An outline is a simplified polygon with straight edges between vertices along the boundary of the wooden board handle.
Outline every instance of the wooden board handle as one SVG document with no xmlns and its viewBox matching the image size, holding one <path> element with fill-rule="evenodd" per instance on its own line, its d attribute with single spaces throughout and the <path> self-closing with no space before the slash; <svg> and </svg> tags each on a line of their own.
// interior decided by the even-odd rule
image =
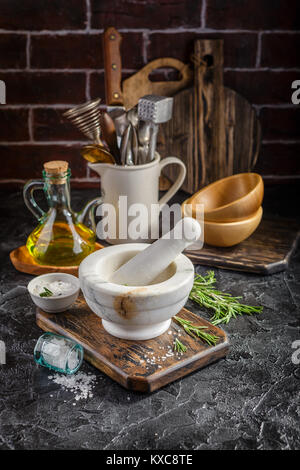
<svg viewBox="0 0 300 470">
<path fill-rule="evenodd" d="M 143 74 L 146 80 L 150 81 L 149 76 L 153 71 L 159 68 L 168 67 L 174 68 L 180 72 L 181 76 L 180 80 L 172 81 L 168 81 L 168 84 L 175 83 L 183 89 L 191 80 L 192 73 L 188 65 L 177 59 L 173 58 L 165 57 L 166 58 L 161 58 L 151 61 L 138 72 Z M 157 85 L 165 82 L 155 82 L 155 85 Z"/>
<path fill-rule="evenodd" d="M 104 31 L 103 36 L 104 65 L 105 69 L 105 81 L 106 103 L 108 105 L 123 105 L 123 98 L 121 88 L 121 80 L 122 74 L 121 61 L 120 48 L 122 40 L 121 34 L 113 27 L 109 27 Z"/>
<path fill-rule="evenodd" d="M 193 72 L 188 65 L 176 59 L 166 57 L 168 58 L 160 58 L 150 62 L 150 63 L 145 66 L 138 72 L 124 81 L 122 85 L 123 87 L 123 95 L 124 105 L 126 109 L 129 109 L 135 105 L 136 105 L 140 97 L 149 94 L 164 96 L 172 96 L 180 90 L 188 86 L 193 81 Z M 150 73 L 155 70 L 163 67 L 171 67 L 177 69 L 181 74 L 181 80 L 169 81 L 168 80 L 159 82 L 149 80 Z"/>
</svg>

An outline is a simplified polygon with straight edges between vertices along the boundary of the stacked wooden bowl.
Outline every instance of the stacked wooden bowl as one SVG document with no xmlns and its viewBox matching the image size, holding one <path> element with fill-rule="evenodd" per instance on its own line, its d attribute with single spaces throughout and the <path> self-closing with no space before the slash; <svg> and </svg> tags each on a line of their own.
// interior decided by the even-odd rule
<svg viewBox="0 0 300 470">
<path fill-rule="evenodd" d="M 182 208 L 186 216 L 191 216 L 198 219 L 201 212 L 201 204 L 204 208 L 204 242 L 210 245 L 221 247 L 227 247 L 235 245 L 241 242 L 250 236 L 257 228 L 261 220 L 263 211 L 261 206 L 264 192 L 264 187 L 262 177 L 255 173 L 242 173 L 221 179 L 207 186 L 193 195 L 183 203 Z"/>
</svg>

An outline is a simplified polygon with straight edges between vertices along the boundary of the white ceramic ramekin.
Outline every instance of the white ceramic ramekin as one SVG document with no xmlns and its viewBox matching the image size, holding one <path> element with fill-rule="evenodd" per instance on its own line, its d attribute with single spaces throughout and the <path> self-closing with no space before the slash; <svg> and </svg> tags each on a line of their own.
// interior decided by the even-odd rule
<svg viewBox="0 0 300 470">
<path fill-rule="evenodd" d="M 64 273 L 50 273 L 48 274 L 40 275 L 31 280 L 27 286 L 31 298 L 36 305 L 44 311 L 50 313 L 57 313 L 62 312 L 68 309 L 76 300 L 79 294 L 80 286 L 78 278 L 70 274 Z M 41 297 L 33 292 L 36 285 L 40 284 L 41 280 L 48 282 L 61 281 L 71 283 L 73 288 L 71 292 L 66 294 L 58 295 L 60 296 Z"/>
</svg>

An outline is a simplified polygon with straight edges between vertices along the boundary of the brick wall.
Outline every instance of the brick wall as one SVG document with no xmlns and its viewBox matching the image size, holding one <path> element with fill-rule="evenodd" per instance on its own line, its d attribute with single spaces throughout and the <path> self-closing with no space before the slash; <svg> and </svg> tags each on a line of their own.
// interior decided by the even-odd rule
<svg viewBox="0 0 300 470">
<path fill-rule="evenodd" d="M 41 175 L 41 163 L 53 158 L 69 159 L 76 184 L 93 185 L 96 181 L 79 155 L 78 149 L 84 141 L 79 133 L 61 118 L 63 111 L 73 105 L 98 96 L 104 97 L 104 78 L 101 34 L 106 26 L 115 25 L 123 35 L 122 58 L 124 76 L 128 76 L 156 57 L 169 56 L 188 62 L 195 38 L 223 38 L 225 50 L 224 83 L 244 95 L 256 108 L 261 119 L 263 130 L 262 148 L 256 169 L 264 175 L 266 180 L 282 181 L 300 178 L 300 150 L 299 127 L 300 106 L 291 104 L 291 81 L 300 78 L 299 50 L 300 44 L 298 0 L 80 0 L 0 0 L 0 79 L 5 81 L 7 89 L 7 105 L 0 106 L 0 130 L 1 184 L 23 184 L 24 180 Z"/>
</svg>

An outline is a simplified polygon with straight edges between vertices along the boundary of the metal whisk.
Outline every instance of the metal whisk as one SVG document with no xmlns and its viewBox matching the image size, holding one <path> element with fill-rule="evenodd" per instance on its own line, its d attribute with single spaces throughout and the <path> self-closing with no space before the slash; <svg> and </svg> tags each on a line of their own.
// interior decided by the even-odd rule
<svg viewBox="0 0 300 470">
<path fill-rule="evenodd" d="M 93 145 L 89 145 L 82 148 L 81 153 L 84 158 L 89 161 L 94 163 L 97 162 L 115 163 L 115 160 L 111 153 L 107 150 L 100 138 L 101 134 L 101 126 L 100 122 L 101 118 L 101 113 L 99 106 L 102 99 L 98 98 L 73 108 L 65 112 L 63 115 L 69 120 L 87 137 L 93 141 Z"/>
<path fill-rule="evenodd" d="M 101 128 L 100 124 L 101 114 L 99 107 L 102 98 L 99 98 L 75 107 L 65 112 L 63 115 L 73 123 L 83 134 L 94 142 L 101 145 L 102 143 L 100 138 L 101 132 Z"/>
</svg>

